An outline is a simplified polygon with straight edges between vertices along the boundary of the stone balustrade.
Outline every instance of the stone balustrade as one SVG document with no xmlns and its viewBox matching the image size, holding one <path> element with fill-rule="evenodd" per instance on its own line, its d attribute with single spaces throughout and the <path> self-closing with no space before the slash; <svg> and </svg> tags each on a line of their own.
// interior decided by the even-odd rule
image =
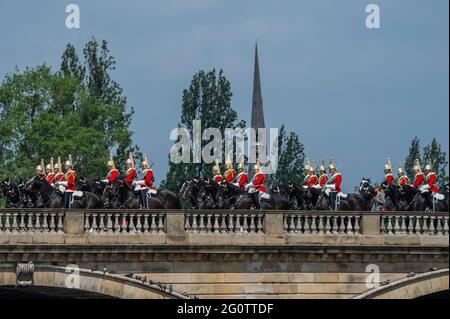
<svg viewBox="0 0 450 319">
<path fill-rule="evenodd" d="M 336 236 L 357 236 L 361 235 L 378 236 L 445 236 L 449 236 L 448 213 L 398 212 L 373 213 L 369 212 L 282 211 L 249 211 L 227 210 L 108 210 L 72 210 L 28 209 L 0 209 L 0 234 L 33 234 L 37 233 L 85 235 L 96 234 L 129 234 L 133 233 L 144 234 L 166 234 L 172 236 L 181 236 L 201 234 L 289 236 L 325 235 Z"/>
<path fill-rule="evenodd" d="M 199 212 L 193 211 L 185 214 L 185 230 L 189 233 L 217 233 L 234 234 L 238 233 L 255 234 L 260 234 L 264 232 L 263 226 L 265 214 L 260 212 L 251 213 L 247 212 L 234 212 L 232 209 L 227 211 L 215 212 L 214 211 L 206 212 Z"/>
<path fill-rule="evenodd" d="M 86 233 L 128 233 L 132 232 L 143 233 L 162 233 L 165 229 L 165 213 L 141 211 L 136 211 L 124 212 L 103 210 L 101 211 L 90 211 L 85 213 L 84 220 L 84 229 Z"/>
<path fill-rule="evenodd" d="M 343 213 L 317 212 L 296 212 L 294 213 L 290 213 L 284 214 L 283 227 L 285 233 L 294 234 L 299 233 L 304 235 L 311 234 L 315 235 L 315 234 L 356 235 L 362 234 L 360 225 L 362 217 L 362 214 L 347 214 Z"/>
<path fill-rule="evenodd" d="M 395 214 L 397 215 L 389 214 L 381 215 L 381 221 L 380 232 L 384 235 L 443 235 L 448 236 L 449 232 L 448 215 L 434 214 Z"/>
<path fill-rule="evenodd" d="M 0 233 L 63 233 L 64 215 L 65 217 L 64 211 L 27 210 L 25 211 L 16 210 L 0 210 Z"/>
</svg>

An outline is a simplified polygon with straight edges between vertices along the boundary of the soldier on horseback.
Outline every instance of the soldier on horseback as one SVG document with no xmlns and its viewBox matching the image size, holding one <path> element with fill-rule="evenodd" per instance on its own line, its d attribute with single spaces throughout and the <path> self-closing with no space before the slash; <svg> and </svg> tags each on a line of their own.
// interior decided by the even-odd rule
<svg viewBox="0 0 450 319">
<path fill-rule="evenodd" d="M 419 189 L 419 188 L 424 182 L 424 175 L 421 170 L 419 161 L 417 158 L 415 161 L 415 166 L 414 164 L 413 170 L 415 174 L 413 186 L 414 188 Z"/>
<path fill-rule="evenodd" d="M 265 180 L 265 174 L 262 172 L 261 167 L 259 161 L 257 161 L 257 162 L 254 166 L 254 175 L 251 182 L 245 186 L 246 191 L 247 190 L 251 197 L 254 205 L 256 209 L 260 210 L 261 208 L 260 200 L 260 196 L 266 194 L 266 188 L 264 184 Z"/>
<path fill-rule="evenodd" d="M 424 196 L 427 205 L 427 209 L 431 211 L 432 210 L 434 211 L 433 199 L 431 198 L 433 197 L 438 193 L 438 189 L 436 185 L 437 178 L 436 174 L 432 169 L 432 164 L 430 159 L 429 162 L 425 167 L 424 171 L 425 169 L 426 178 L 423 185 L 419 187 L 419 189 Z"/>
<path fill-rule="evenodd" d="M 218 162 L 216 159 L 216 162 L 212 169 L 213 175 L 214 173 L 213 180 L 217 183 L 221 183 L 223 179 L 223 178 L 221 174 L 220 167 Z"/>
<path fill-rule="evenodd" d="M 152 194 L 156 194 L 156 190 L 153 185 L 154 179 L 153 171 L 150 167 L 148 160 L 147 155 L 144 155 L 144 159 L 141 164 L 141 168 L 143 169 L 142 173 L 143 179 L 133 182 L 133 184 L 138 186 L 138 190 L 140 190 L 140 194 L 141 204 L 142 209 L 148 209 L 148 201 L 147 196 Z"/>
<path fill-rule="evenodd" d="M 326 186 L 326 192 L 330 197 L 330 209 L 333 210 L 337 211 L 338 202 L 337 200 L 337 196 L 341 191 L 342 175 L 336 170 L 333 159 L 330 159 L 329 171 L 332 176 L 331 177 Z"/>
<path fill-rule="evenodd" d="M 58 158 L 58 162 L 54 165 L 53 169 L 55 176 L 54 174 L 54 179 L 55 183 L 58 182 L 64 181 L 64 177 L 65 178 L 64 174 L 60 171 L 62 166 L 61 162 L 61 158 L 59 156 Z"/>
<path fill-rule="evenodd" d="M 65 163 L 65 168 L 66 172 L 65 176 L 64 181 L 60 181 L 55 184 L 57 185 L 61 185 L 65 187 L 64 196 L 64 208 L 68 209 L 70 206 L 72 200 L 73 194 L 76 190 L 75 181 L 76 177 L 76 173 L 73 169 L 73 164 L 71 155 L 69 155 L 69 159 Z"/>
<path fill-rule="evenodd" d="M 325 160 L 322 159 L 321 164 L 321 165 L 319 168 L 320 175 L 319 177 L 319 181 L 317 185 L 315 185 L 316 188 L 321 189 L 328 183 L 329 177 L 326 170 L 325 164 Z"/>
<path fill-rule="evenodd" d="M 231 183 L 234 180 L 235 176 L 235 170 L 234 170 L 230 156 L 228 155 L 226 160 L 225 165 L 226 170 L 223 177 L 223 181 L 227 184 Z"/>
<path fill-rule="evenodd" d="M 133 158 L 132 153 L 129 153 L 129 157 L 126 162 L 127 168 L 127 170 L 125 174 L 126 175 L 124 181 L 129 187 L 131 187 L 136 176 L 136 171 Z"/>
<path fill-rule="evenodd" d="M 117 179 L 119 175 L 119 171 L 116 168 L 113 159 L 112 155 L 110 154 L 109 160 L 107 163 L 107 167 L 109 171 L 106 178 L 101 181 L 110 185 L 113 185 Z"/>
<path fill-rule="evenodd" d="M 409 184 L 409 179 L 407 175 L 406 175 L 404 170 L 402 167 L 401 163 L 399 163 L 398 168 L 398 177 L 397 182 L 398 186 L 404 186 Z"/>
<path fill-rule="evenodd" d="M 310 162 L 308 158 L 307 157 L 306 162 L 304 168 L 305 177 L 304 178 L 302 182 L 302 185 L 305 186 L 307 185 L 309 180 L 310 174 Z"/>
<path fill-rule="evenodd" d="M 53 158 L 51 158 L 50 165 L 49 163 L 46 167 L 46 176 L 45 178 L 49 184 L 53 186 L 55 182 L 55 175 L 53 165 Z"/>
<path fill-rule="evenodd" d="M 317 185 L 318 179 L 316 173 L 315 163 L 313 160 L 309 167 L 308 178 L 306 185 L 304 185 L 304 188 L 316 187 L 314 186 Z"/>
<path fill-rule="evenodd" d="M 44 161 L 42 158 L 41 163 L 41 164 L 36 167 L 35 172 L 36 176 L 40 178 L 45 178 L 44 169 Z"/>
<path fill-rule="evenodd" d="M 244 160 L 245 159 L 241 158 L 241 162 L 238 165 L 238 175 L 234 178 L 232 186 L 233 185 L 237 187 L 241 190 L 245 190 L 245 183 L 247 182 L 248 178 L 248 176 L 246 172 L 245 171 L 245 165 Z"/>
<path fill-rule="evenodd" d="M 388 187 L 394 184 L 394 177 L 392 173 L 392 167 L 391 160 L 389 157 L 387 162 L 384 167 L 385 178 L 381 185 L 385 188 L 390 188 Z"/>
</svg>

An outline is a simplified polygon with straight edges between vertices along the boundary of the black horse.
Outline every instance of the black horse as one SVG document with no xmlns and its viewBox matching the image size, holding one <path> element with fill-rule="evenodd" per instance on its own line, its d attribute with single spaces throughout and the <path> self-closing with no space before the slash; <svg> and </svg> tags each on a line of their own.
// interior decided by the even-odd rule
<svg viewBox="0 0 450 319">
<path fill-rule="evenodd" d="M 0 185 L 0 194 L 5 198 L 6 204 L 5 202 L 7 208 L 23 208 L 32 206 L 31 199 L 28 194 L 24 189 L 24 184 L 22 180 L 19 180 L 17 183 L 12 181 L 8 176 Z"/>
<path fill-rule="evenodd" d="M 26 183 L 26 189 L 30 192 L 34 194 L 39 194 L 42 202 L 38 207 L 53 208 L 63 208 L 63 194 L 61 190 L 55 188 L 49 184 L 47 180 L 41 178 L 36 176 Z M 99 198 L 94 194 L 90 192 L 82 192 L 82 196 L 78 197 L 77 193 L 74 193 L 73 203 L 71 207 L 73 209 L 94 209 L 99 208 L 100 204 Z"/>
</svg>

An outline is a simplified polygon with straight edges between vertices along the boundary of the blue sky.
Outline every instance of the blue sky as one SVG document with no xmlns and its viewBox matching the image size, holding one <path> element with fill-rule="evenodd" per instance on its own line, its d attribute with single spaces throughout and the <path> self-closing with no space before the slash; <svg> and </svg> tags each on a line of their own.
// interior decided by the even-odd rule
<svg viewBox="0 0 450 319">
<path fill-rule="evenodd" d="M 363 175 L 382 180 L 384 162 L 389 155 L 395 164 L 406 156 L 411 139 L 417 134 L 425 145 L 434 137 L 448 150 L 449 83 L 448 0 L 344 0 L 272 1 L 266 0 L 168 0 L 162 1 L 76 0 L 68 1 L 46 0 L 37 1 L 1 0 L 0 7 L 0 77 L 14 70 L 15 65 L 22 70 L 27 66 L 35 66 L 44 62 L 58 69 L 61 54 L 67 42 L 73 43 L 81 54 L 82 45 L 92 36 L 109 41 L 112 54 L 116 57 L 117 65 L 112 77 L 122 85 L 129 102 L 137 111 L 131 128 L 135 131 L 134 140 L 153 159 L 157 183 L 164 176 L 168 167 L 167 155 L 172 144 L 168 135 L 179 121 L 182 90 L 188 86 L 193 74 L 200 69 L 223 68 L 232 85 L 234 106 L 242 120 L 250 121 L 254 41 L 259 38 L 263 95 L 267 126 L 278 127 L 285 123 L 288 130 L 297 132 L 304 144 L 307 156 L 316 159 L 334 157 L 344 176 L 344 190 L 351 191 Z M 379 4 L 381 11 L 381 28 L 369 30 L 365 26 L 365 7 L 371 3 Z M 70 3 L 78 4 L 81 11 L 81 29 L 65 28 L 65 6 Z"/>
</svg>

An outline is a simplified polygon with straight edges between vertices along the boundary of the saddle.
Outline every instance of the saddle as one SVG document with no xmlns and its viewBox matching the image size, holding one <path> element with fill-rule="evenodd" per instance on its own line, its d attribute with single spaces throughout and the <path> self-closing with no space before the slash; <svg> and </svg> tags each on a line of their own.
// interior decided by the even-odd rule
<svg viewBox="0 0 450 319">
<path fill-rule="evenodd" d="M 337 195 L 337 197 L 341 198 L 345 198 L 344 199 L 348 197 L 348 194 L 341 192 L 340 191 Z"/>
<path fill-rule="evenodd" d="M 271 196 L 267 193 L 260 193 L 260 195 L 261 199 L 266 200 L 270 200 L 271 198 Z"/>
<path fill-rule="evenodd" d="M 444 200 L 445 198 L 445 196 L 441 194 L 437 193 L 435 194 L 434 194 L 433 198 L 435 201 Z"/>
<path fill-rule="evenodd" d="M 84 196 L 84 192 L 80 191 L 74 191 L 73 194 L 73 198 L 79 200 L 83 198 Z"/>
</svg>

